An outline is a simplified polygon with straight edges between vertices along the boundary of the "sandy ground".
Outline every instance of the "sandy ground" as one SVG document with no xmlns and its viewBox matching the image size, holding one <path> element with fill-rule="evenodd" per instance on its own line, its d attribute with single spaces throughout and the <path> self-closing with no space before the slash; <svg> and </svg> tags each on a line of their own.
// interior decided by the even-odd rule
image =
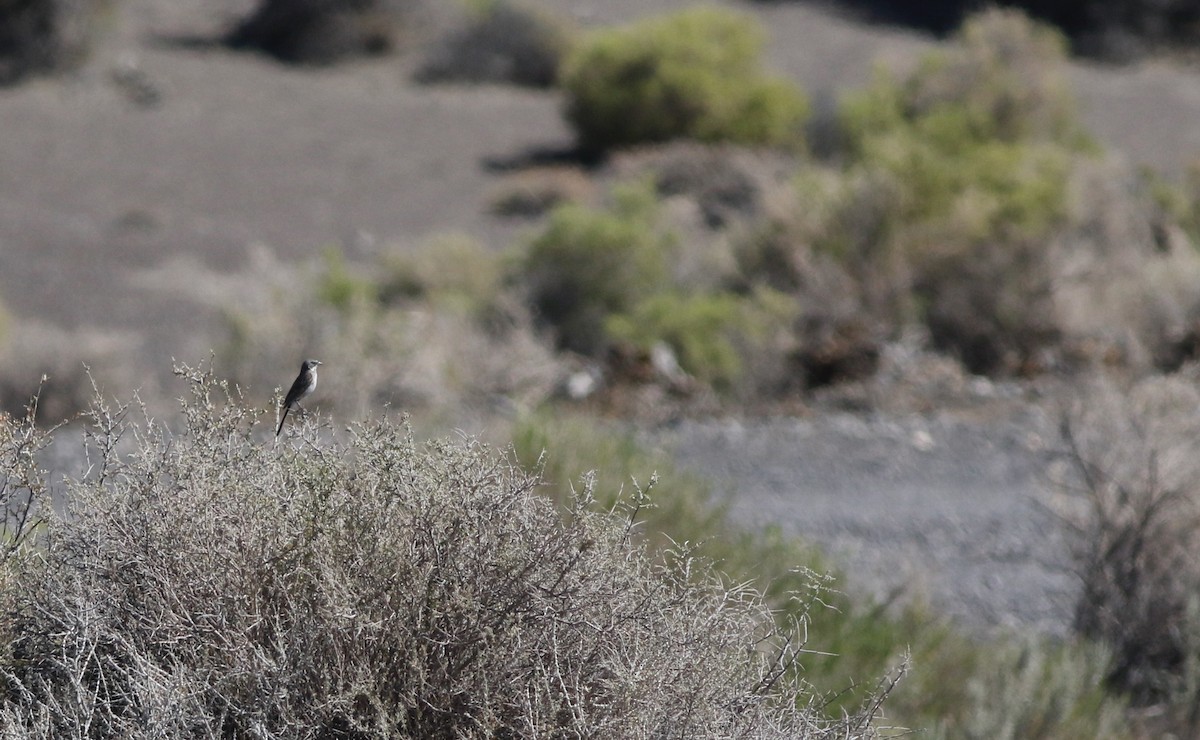
<svg viewBox="0 0 1200 740">
<path fill-rule="evenodd" d="M 18 323 L 37 320 L 71 330 L 121 331 L 131 351 L 165 374 L 171 357 L 199 359 L 208 353 L 214 318 L 238 293 L 216 287 L 257 261 L 301 262 L 338 243 L 353 257 L 367 257 L 389 245 L 415 245 L 435 232 L 462 231 L 503 247 L 526 226 L 488 214 L 487 197 L 503 175 L 491 163 L 571 146 L 555 94 L 498 87 L 415 87 L 406 79 L 415 55 L 318 71 L 288 69 L 269 60 L 177 40 L 212 37 L 250 5 L 249 0 L 186 3 L 175 0 L 124 0 L 89 65 L 66 80 L 39 80 L 0 93 L 0 296 Z M 735 515 L 748 524 L 779 522 L 840 552 L 873 590 L 887 588 L 887 573 L 927 573 L 919 587 L 950 601 L 969 623 L 1021 623 L 1061 632 L 1071 584 L 1060 574 L 1045 520 L 1030 506 L 1040 454 L 1021 440 L 1041 431 L 1028 419 L 1000 423 L 934 417 L 864 420 L 846 417 L 744 426 L 716 423 L 688 425 L 677 436 L 681 459 L 736 488 Z M 1176 175 L 1200 150 L 1200 73 L 1152 61 L 1125 69 L 1076 64 L 1071 73 L 1086 124 L 1103 142 L 1139 162 Z M 935 41 L 905 29 L 862 25 L 809 3 L 729 3 L 762 18 L 770 34 L 769 63 L 824 101 L 868 80 L 874 64 L 907 64 Z M 588 24 L 608 23 L 689 4 L 678 0 L 539 0 Z M 132 69 L 161 96 L 157 106 L 138 105 L 113 72 Z M 923 452 L 911 442 L 921 424 L 933 445 Z"/>
</svg>

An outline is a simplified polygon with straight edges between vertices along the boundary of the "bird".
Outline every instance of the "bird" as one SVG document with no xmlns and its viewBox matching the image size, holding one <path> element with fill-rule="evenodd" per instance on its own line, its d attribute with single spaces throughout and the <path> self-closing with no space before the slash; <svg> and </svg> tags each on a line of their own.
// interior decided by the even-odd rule
<svg viewBox="0 0 1200 740">
<path fill-rule="evenodd" d="M 289 410 L 294 406 L 303 410 L 298 403 L 312 393 L 317 384 L 317 366 L 321 365 L 320 360 L 308 359 L 303 361 L 298 375 L 288 391 L 283 403 L 282 414 L 276 434 L 278 438 Z"/>
</svg>

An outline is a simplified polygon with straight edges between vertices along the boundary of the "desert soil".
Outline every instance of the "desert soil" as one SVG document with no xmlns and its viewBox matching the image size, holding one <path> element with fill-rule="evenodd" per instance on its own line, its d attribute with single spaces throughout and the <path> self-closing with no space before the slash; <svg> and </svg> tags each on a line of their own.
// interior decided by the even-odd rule
<svg viewBox="0 0 1200 740">
<path fill-rule="evenodd" d="M 289 69 L 265 59 L 203 44 L 250 7 L 251 0 L 181 3 L 174 0 L 122 0 L 90 62 L 68 79 L 38 80 L 0 92 L 0 296 L 17 323 L 116 336 L 158 376 L 167 375 L 169 359 L 205 357 L 221 306 L 256 286 L 238 278 L 255 265 L 306 261 L 331 244 L 341 244 L 352 258 L 369 258 L 381 249 L 415 245 L 435 233 L 458 230 L 502 247 L 528 226 L 488 214 L 487 198 L 504 173 L 493 164 L 571 145 L 555 94 L 500 87 L 417 87 L 407 79 L 419 49 L 397 58 L 316 71 Z M 729 491 L 736 518 L 752 527 L 774 522 L 830 548 L 862 587 L 880 594 L 907 583 L 972 626 L 1025 625 L 1057 633 L 1066 627 L 1073 582 L 1064 570 L 1054 522 L 1039 505 L 1048 423 L 1035 404 L 991 414 L 824 415 L 792 420 L 688 422 L 666 432 L 684 465 L 709 474 Z M 1135 161 L 1177 175 L 1200 149 L 1200 73 L 1153 60 L 1126 68 L 1075 64 L 1070 73 L 1085 122 L 1100 140 Z M 769 63 L 824 101 L 869 80 L 873 64 L 906 65 L 936 41 L 909 30 L 861 24 L 813 3 L 728 3 L 762 18 L 770 34 Z M 689 4 L 678 0 L 539 1 L 588 25 L 620 21 Z M 131 70 L 159 94 L 157 105 L 139 105 L 115 79 Z"/>
</svg>

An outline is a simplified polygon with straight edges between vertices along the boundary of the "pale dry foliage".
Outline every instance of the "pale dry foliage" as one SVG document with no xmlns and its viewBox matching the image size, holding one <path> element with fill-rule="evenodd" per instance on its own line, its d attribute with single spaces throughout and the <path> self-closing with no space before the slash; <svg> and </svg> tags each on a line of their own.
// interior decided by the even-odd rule
<svg viewBox="0 0 1200 740">
<path fill-rule="evenodd" d="M 55 424 L 74 417 L 87 408 L 95 390 L 95 378 L 104 378 L 106 392 L 130 392 L 136 387 L 143 398 L 161 400 L 163 395 L 154 370 L 141 365 L 140 340 L 132 333 L 88 327 L 61 328 L 37 319 L 21 319 L 0 342 L 0 410 L 20 417 L 31 397 L 38 396 L 38 420 L 45 424 Z"/>
<path fill-rule="evenodd" d="M 1048 246 L 1047 273 L 1050 277 L 1053 319 L 1061 329 L 1068 353 L 1090 355 L 1143 372 L 1153 368 L 1173 370 L 1195 354 L 1189 347 L 1200 318 L 1200 257 L 1195 244 L 1179 224 L 1150 204 L 1145 186 L 1127 164 L 1111 158 L 1079 164 L 1069 185 L 1070 223 Z"/>
<path fill-rule="evenodd" d="M 453 262 L 436 261 L 416 277 L 417 296 L 388 296 L 387 275 L 397 271 L 391 264 L 376 266 L 347 278 L 355 286 L 347 298 L 335 306 L 325 294 L 330 272 L 328 265 L 302 271 L 280 266 L 274 278 L 263 276 L 272 288 L 241 297 L 226 314 L 227 339 L 217 352 L 218 363 L 257 399 L 267 398 L 273 388 L 286 389 L 304 357 L 313 357 L 323 362 L 318 391 L 312 400 L 319 407 L 351 418 L 385 407 L 401 409 L 426 422 L 453 418 L 457 427 L 500 410 L 531 408 L 552 395 L 564 373 L 563 363 L 535 333 L 527 310 L 502 296 L 491 306 L 490 287 L 466 280 L 451 291 L 422 292 L 427 271 L 445 282 L 452 270 L 474 279 L 486 269 L 470 255 L 459 258 L 453 248 L 461 239 L 448 237 L 416 250 L 419 260 L 446 250 Z"/>
<path fill-rule="evenodd" d="M 467 438 L 418 444 L 405 428 L 384 422 L 354 425 L 342 437 L 309 421 L 276 442 L 264 413 L 246 408 L 234 391 L 205 372 L 181 368 L 191 388 L 177 433 L 151 421 L 132 422 L 136 408 L 96 405 L 86 475 L 65 485 L 65 516 L 51 513 L 34 549 L 8 560 L 4 588 L 1 722 L 5 738 L 793 737 L 868 737 L 881 694 L 856 716 L 824 718 L 795 670 L 802 632 L 781 631 L 758 591 L 725 583 L 681 546 L 664 558 L 649 557 L 631 525 L 646 492 L 614 511 L 594 511 L 588 483 L 566 513 L 535 492 L 539 480 L 503 455 Z"/>
<path fill-rule="evenodd" d="M 1200 541 L 1195 534 L 1200 525 L 1200 457 L 1196 440 L 1200 438 L 1200 396 L 1193 382 L 1176 377 L 1155 377 L 1123 390 L 1110 383 L 1096 383 L 1086 390 L 1063 420 L 1065 455 L 1063 513 L 1074 532 L 1073 557 L 1084 587 L 1075 612 L 1075 627 L 1081 634 L 1108 644 L 1114 654 L 1109 680 L 1142 704 L 1167 700 L 1179 706 L 1195 706 L 1194 694 L 1183 703 L 1179 692 L 1189 690 L 1200 654 L 1200 626 L 1195 595 L 1200 592 Z"/>
</svg>

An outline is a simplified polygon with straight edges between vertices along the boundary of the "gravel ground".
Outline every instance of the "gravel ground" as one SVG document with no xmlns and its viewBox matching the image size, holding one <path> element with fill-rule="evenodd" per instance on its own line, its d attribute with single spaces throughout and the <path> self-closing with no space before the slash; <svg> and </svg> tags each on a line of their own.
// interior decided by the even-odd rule
<svg viewBox="0 0 1200 740">
<path fill-rule="evenodd" d="M 664 434 L 663 442 L 674 447 L 680 465 L 710 478 L 730 494 L 732 519 L 750 528 L 776 525 L 821 546 L 845 572 L 845 588 L 885 598 L 896 589 L 922 600 L 970 629 L 1025 628 L 1056 635 L 1067 631 L 1078 582 L 1067 568 L 1062 528 L 1047 508 L 1052 490 L 1045 473 L 1052 456 L 1053 423 L 1036 407 L 1024 406 L 999 412 L 893 416 L 837 414 L 812 418 L 744 421 L 689 421 Z"/>
</svg>

